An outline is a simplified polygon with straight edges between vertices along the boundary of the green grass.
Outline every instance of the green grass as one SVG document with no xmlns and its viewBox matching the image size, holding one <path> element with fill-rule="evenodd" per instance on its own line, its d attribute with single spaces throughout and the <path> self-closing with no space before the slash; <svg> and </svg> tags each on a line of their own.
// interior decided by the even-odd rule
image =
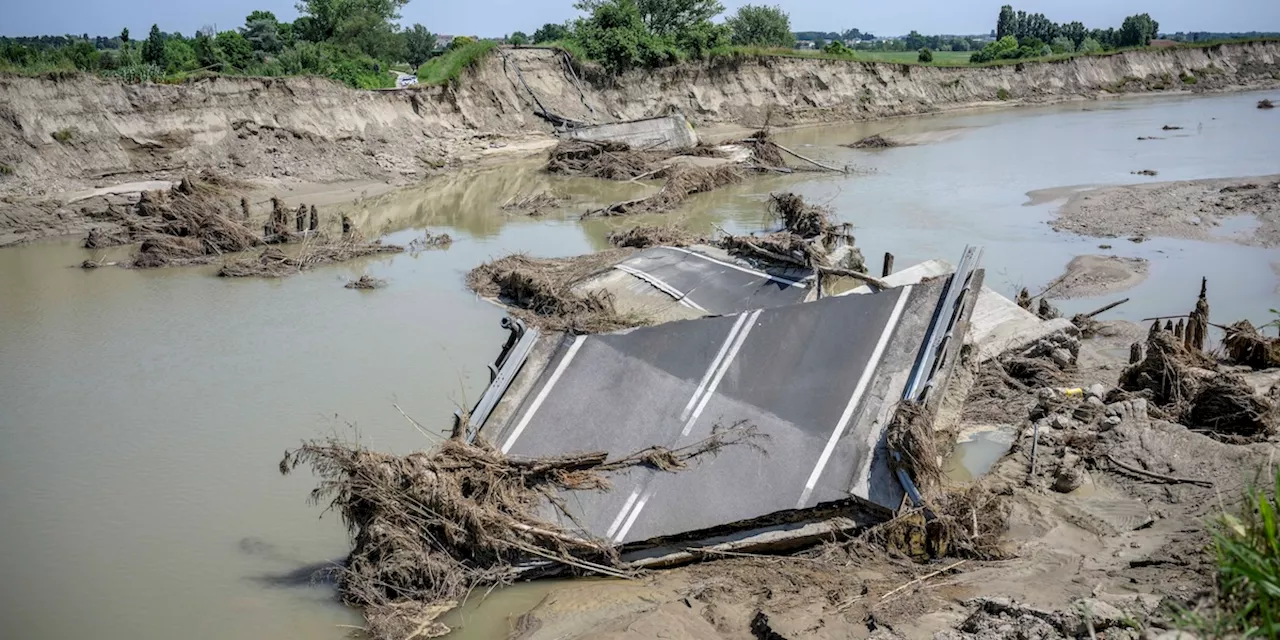
<svg viewBox="0 0 1280 640">
<path fill-rule="evenodd" d="M 1006 101 L 1010 99 L 1011 97 L 1010 93 L 1004 88 L 1000 88 L 997 92 L 997 97 L 999 100 Z"/>
<path fill-rule="evenodd" d="M 1188 73 L 1183 73 L 1180 77 L 1181 82 L 1186 85 L 1195 85 L 1198 81 L 1196 77 Z"/>
<path fill-rule="evenodd" d="M 53 133 L 52 136 L 58 143 L 66 143 L 73 139 L 76 132 L 74 128 L 70 127 L 65 127 Z"/>
<path fill-rule="evenodd" d="M 10 164 L 0 163 L 0 175 L 6 176 L 14 174 L 14 169 Z"/>
<path fill-rule="evenodd" d="M 1271 494 L 1256 488 L 1248 490 L 1238 515 L 1224 514 L 1213 525 L 1213 549 L 1216 555 L 1218 594 L 1217 610 L 1209 615 L 1184 613 L 1181 623 L 1207 637 L 1280 637 L 1280 502 L 1277 497 L 1280 492 L 1280 471 L 1275 476 Z"/>
<path fill-rule="evenodd" d="M 906 64 L 924 64 L 928 66 L 970 66 L 969 59 L 973 52 L 933 51 L 933 61 L 929 63 L 918 63 L 918 52 L 914 51 L 893 52 L 883 51 L 855 51 L 854 59 Z"/>
<path fill-rule="evenodd" d="M 475 43 L 463 46 L 436 57 L 423 64 L 418 70 L 417 76 L 420 85 L 437 86 L 457 82 L 465 70 L 478 64 L 498 46 L 496 42 L 483 40 Z"/>
</svg>

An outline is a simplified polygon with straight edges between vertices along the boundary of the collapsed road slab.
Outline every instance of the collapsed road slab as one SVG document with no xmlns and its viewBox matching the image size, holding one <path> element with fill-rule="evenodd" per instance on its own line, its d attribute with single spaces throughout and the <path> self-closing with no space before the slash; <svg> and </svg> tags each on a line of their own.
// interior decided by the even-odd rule
<svg viewBox="0 0 1280 640">
<path fill-rule="evenodd" d="M 658 150 L 677 151 L 697 147 L 699 140 L 696 132 L 682 114 L 673 115 L 625 122 L 604 124 L 578 127 L 566 130 L 561 135 L 568 138 L 597 142 L 613 142 L 624 143 L 637 150 Z"/>
<path fill-rule="evenodd" d="M 893 470 L 883 442 L 884 427 L 920 360 L 921 352 L 948 286 L 948 279 L 938 279 L 869 295 L 840 297 L 803 304 L 790 304 L 603 335 L 542 338 L 510 389 L 479 431 L 508 454 L 534 456 L 585 450 L 606 450 L 621 454 L 657 445 L 673 449 L 704 441 L 718 428 L 750 423 L 766 436 L 762 452 L 746 446 L 730 447 L 678 474 L 639 469 L 615 477 L 612 492 L 574 492 L 562 501 L 577 522 L 561 522 L 588 535 L 624 544 L 727 529 L 759 527 L 760 520 L 778 516 L 798 523 L 815 506 L 855 500 L 871 523 L 902 504 L 905 492 Z M 679 282 L 680 270 L 668 272 L 670 253 L 647 255 L 643 266 Z"/>
<path fill-rule="evenodd" d="M 656 247 L 643 250 L 614 266 L 612 270 L 579 285 L 580 290 L 607 290 L 614 298 L 615 308 L 622 313 L 640 313 L 660 321 L 666 321 L 728 314 L 750 309 L 772 308 L 804 302 L 814 296 L 811 271 L 793 268 L 764 271 L 739 263 L 722 251 L 711 247 L 695 246 L 690 248 Z"/>
</svg>

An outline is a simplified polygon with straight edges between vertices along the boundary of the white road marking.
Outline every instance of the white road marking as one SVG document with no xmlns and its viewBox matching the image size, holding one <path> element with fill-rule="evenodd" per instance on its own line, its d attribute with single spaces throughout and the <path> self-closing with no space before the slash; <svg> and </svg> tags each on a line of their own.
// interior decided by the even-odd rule
<svg viewBox="0 0 1280 640">
<path fill-rule="evenodd" d="M 797 281 L 772 275 L 711 257 L 701 253 L 683 248 L 675 247 L 667 247 L 669 248 L 693 256 L 747 273 L 793 287 L 807 288 L 807 284 Z"/>
<path fill-rule="evenodd" d="M 750 316 L 735 340 L 727 355 L 723 360 L 715 376 L 694 411 L 689 417 L 681 433 L 682 437 L 690 434 L 694 425 L 710 400 L 714 395 L 718 385 L 730 367 L 733 361 L 763 310 L 755 310 Z"/>
<path fill-rule="evenodd" d="M 804 508 L 836 446 L 866 390 L 900 318 L 913 286 L 909 284 L 902 289 L 896 304 L 857 384 L 838 422 L 806 484 L 797 504 L 797 508 Z"/>
<path fill-rule="evenodd" d="M 502 453 L 508 453 L 518 438 L 525 429 L 540 406 L 546 399 L 552 389 L 580 348 L 587 337 L 581 335 L 576 337 L 574 341 L 550 377 L 501 449 Z"/>
<path fill-rule="evenodd" d="M 705 313 L 709 313 L 707 310 L 689 298 L 687 293 L 682 292 L 659 278 L 646 272 L 621 264 L 617 264 L 614 268 L 629 274 L 651 285 L 675 299 L 681 305 L 701 311 Z"/>
<path fill-rule="evenodd" d="M 726 337 L 718 353 L 708 367 L 697 388 L 680 415 L 680 420 L 686 420 L 701 397 L 715 372 L 719 369 L 720 365 L 738 333 L 742 327 L 749 313 L 745 312 L 738 315 L 738 319 Z"/>
<path fill-rule="evenodd" d="M 621 543 L 625 538 L 630 529 L 634 524 L 645 505 L 652 494 L 652 489 L 648 489 L 635 506 L 635 508 L 627 519 L 625 524 L 614 538 L 615 543 Z"/>
<path fill-rule="evenodd" d="M 612 538 L 614 534 L 621 525 L 628 512 L 635 503 L 640 494 L 641 490 L 638 486 L 633 491 L 606 533 L 606 538 Z"/>
</svg>

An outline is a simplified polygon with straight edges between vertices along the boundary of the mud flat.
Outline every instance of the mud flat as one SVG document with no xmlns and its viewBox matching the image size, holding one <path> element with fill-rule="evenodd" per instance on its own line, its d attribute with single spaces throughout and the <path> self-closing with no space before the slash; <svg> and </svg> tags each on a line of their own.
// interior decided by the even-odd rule
<svg viewBox="0 0 1280 640">
<path fill-rule="evenodd" d="M 1066 299 L 1101 295 L 1123 291 L 1134 287 L 1146 280 L 1149 264 L 1146 259 L 1099 255 L 1083 255 L 1075 258 L 1068 264 L 1063 274 L 1057 279 L 1047 294 L 1052 297 Z"/>
<path fill-rule="evenodd" d="M 1167 182 L 1108 187 L 1074 193 L 1060 209 L 1052 225 L 1054 229 L 1095 237 L 1119 237 L 1140 238 L 1150 236 L 1203 240 L 1225 240 L 1245 245 L 1268 247 L 1280 246 L 1280 174 L 1253 177 Z M 1225 229 L 1238 216 L 1256 217 L 1257 227 L 1253 229 Z M 1028 193 L 1032 202 L 1042 202 L 1061 190 Z"/>
</svg>

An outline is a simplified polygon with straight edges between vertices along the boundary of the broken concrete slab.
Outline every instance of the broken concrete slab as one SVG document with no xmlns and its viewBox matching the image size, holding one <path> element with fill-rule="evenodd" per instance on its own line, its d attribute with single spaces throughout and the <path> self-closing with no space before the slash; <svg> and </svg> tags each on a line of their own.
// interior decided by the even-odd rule
<svg viewBox="0 0 1280 640">
<path fill-rule="evenodd" d="M 613 142 L 624 143 L 636 150 L 655 150 L 678 151 L 698 146 L 698 135 L 682 114 L 673 115 L 634 121 L 588 126 L 566 130 L 562 135 L 567 138 L 597 142 Z"/>
<path fill-rule="evenodd" d="M 993 358 L 1006 351 L 1027 346 L 1049 335 L 1064 331 L 1075 331 L 1069 319 L 1042 320 L 1032 313 L 1020 307 L 1010 299 L 984 286 L 981 290 L 970 320 L 969 342 L 975 346 L 979 362 Z M 936 259 L 924 262 L 891 274 L 883 279 L 892 286 L 901 286 L 952 273 L 955 268 L 945 261 Z M 869 293 L 873 290 L 865 285 L 837 295 L 852 295 Z"/>
</svg>

